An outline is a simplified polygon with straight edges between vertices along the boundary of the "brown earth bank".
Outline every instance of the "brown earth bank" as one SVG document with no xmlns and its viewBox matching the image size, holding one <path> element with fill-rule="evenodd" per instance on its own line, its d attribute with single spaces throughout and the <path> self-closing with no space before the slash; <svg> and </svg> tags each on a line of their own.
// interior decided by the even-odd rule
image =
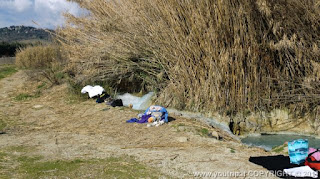
<svg viewBox="0 0 320 179">
<path fill-rule="evenodd" d="M 270 156 L 276 154 L 257 148 L 251 148 L 231 139 L 227 134 L 218 129 L 207 126 L 196 119 L 187 119 L 177 116 L 170 115 L 172 120 L 170 123 L 157 127 L 148 127 L 144 124 L 129 124 L 124 121 L 137 116 L 138 112 L 122 107 L 113 108 L 102 104 L 96 104 L 94 100 L 75 100 L 67 92 L 67 84 L 47 88 L 41 83 L 30 80 L 22 70 L 0 81 L 0 121 L 6 124 L 0 135 L 0 152 L 13 147 L 23 147 L 31 149 L 22 154 L 29 157 L 36 156 L 41 156 L 43 161 L 59 161 L 99 159 L 106 159 L 112 157 L 128 156 L 157 172 L 156 176 L 164 178 L 195 178 L 194 172 L 239 172 L 260 171 L 265 174 L 269 172 L 266 168 L 249 162 L 250 156 Z M 16 173 L 11 169 L 12 173 L 6 174 L 2 168 L 10 172 L 10 160 L 1 160 L 0 154 L 0 174 L 9 178 L 24 178 L 26 173 Z M 75 178 L 99 178 L 100 175 L 84 175 L 91 171 L 82 169 L 78 173 L 84 174 Z M 44 177 L 54 178 L 54 174 L 49 176 L 42 172 Z M 270 178 L 270 176 L 262 175 L 258 178 Z M 241 178 L 256 178 L 252 176 L 241 176 Z M 15 151 L 13 154 L 21 154 Z"/>
<path fill-rule="evenodd" d="M 296 134 L 320 137 L 320 118 L 316 115 L 312 114 L 301 116 L 290 113 L 288 110 L 282 109 L 275 109 L 268 113 L 266 112 L 253 113 L 243 114 L 239 114 L 231 119 L 229 118 L 228 120 L 224 119 L 226 121 L 232 121 L 233 123 L 231 130 L 234 134 L 239 135 L 244 135 L 256 133 L 259 134 L 263 133 L 276 134 Z"/>
</svg>

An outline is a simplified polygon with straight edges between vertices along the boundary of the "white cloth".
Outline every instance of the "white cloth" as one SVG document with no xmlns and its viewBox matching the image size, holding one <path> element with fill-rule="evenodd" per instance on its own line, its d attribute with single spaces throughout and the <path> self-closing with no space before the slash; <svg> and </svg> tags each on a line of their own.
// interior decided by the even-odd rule
<svg viewBox="0 0 320 179">
<path fill-rule="evenodd" d="M 88 93 L 88 94 L 90 98 L 94 97 L 98 95 L 100 95 L 105 91 L 104 88 L 98 85 L 93 87 L 90 85 L 88 85 L 84 87 L 81 91 L 81 93 L 86 94 L 84 93 Z"/>
<path fill-rule="evenodd" d="M 284 169 L 284 173 L 285 173 L 291 176 L 298 177 L 307 177 L 318 178 L 318 172 L 313 170 L 308 166 L 303 166 L 301 167 L 292 168 L 288 169 Z"/>
<path fill-rule="evenodd" d="M 163 119 L 162 121 L 156 121 L 150 124 L 147 124 L 147 127 L 151 127 L 156 126 L 156 127 L 160 126 L 164 124 L 164 123 Z"/>
</svg>

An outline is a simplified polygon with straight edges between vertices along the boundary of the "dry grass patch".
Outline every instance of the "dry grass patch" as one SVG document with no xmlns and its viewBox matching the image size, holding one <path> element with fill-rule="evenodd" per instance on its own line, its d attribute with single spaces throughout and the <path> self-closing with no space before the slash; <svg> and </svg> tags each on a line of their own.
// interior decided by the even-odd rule
<svg viewBox="0 0 320 179">
<path fill-rule="evenodd" d="M 43 80 L 44 79 L 51 84 L 60 84 L 65 75 L 63 71 L 64 66 L 66 59 L 63 52 L 59 46 L 55 45 L 49 45 L 45 46 L 30 46 L 19 50 L 16 56 L 16 64 L 18 67 L 31 70 L 28 75 L 39 80 Z"/>
</svg>

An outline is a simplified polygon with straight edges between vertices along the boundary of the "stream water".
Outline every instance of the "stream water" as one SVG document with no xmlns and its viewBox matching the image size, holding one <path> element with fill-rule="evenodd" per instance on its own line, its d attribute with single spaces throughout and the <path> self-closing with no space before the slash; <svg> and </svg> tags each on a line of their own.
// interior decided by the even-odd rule
<svg viewBox="0 0 320 179">
<path fill-rule="evenodd" d="M 121 99 L 123 103 L 123 105 L 128 107 L 131 103 L 133 109 L 136 110 L 146 110 L 152 103 L 152 99 L 151 101 L 153 94 L 154 96 L 154 92 L 150 92 L 141 97 L 135 96 L 129 93 L 121 94 L 123 95 L 119 95 L 115 98 Z"/>
<path fill-rule="evenodd" d="M 299 135 L 285 134 L 264 134 L 260 135 L 255 135 L 249 136 L 245 138 L 241 139 L 241 140 L 243 143 L 248 145 L 251 146 L 261 147 L 269 151 L 270 150 L 274 147 L 279 146 L 283 144 L 288 141 L 299 139 L 308 139 L 309 145 L 309 147 L 318 148 L 320 148 L 320 139 L 308 136 Z"/>
</svg>

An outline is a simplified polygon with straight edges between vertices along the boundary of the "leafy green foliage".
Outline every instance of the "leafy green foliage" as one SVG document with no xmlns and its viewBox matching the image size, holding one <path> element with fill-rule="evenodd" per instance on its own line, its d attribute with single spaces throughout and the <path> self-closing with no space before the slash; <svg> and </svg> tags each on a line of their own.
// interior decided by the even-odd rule
<svg viewBox="0 0 320 179">
<path fill-rule="evenodd" d="M 13 43 L 1 42 L 0 45 L 0 57 L 4 56 L 11 57 L 15 55 L 17 49 L 22 47 L 26 44 L 16 43 L 17 42 Z"/>
</svg>

